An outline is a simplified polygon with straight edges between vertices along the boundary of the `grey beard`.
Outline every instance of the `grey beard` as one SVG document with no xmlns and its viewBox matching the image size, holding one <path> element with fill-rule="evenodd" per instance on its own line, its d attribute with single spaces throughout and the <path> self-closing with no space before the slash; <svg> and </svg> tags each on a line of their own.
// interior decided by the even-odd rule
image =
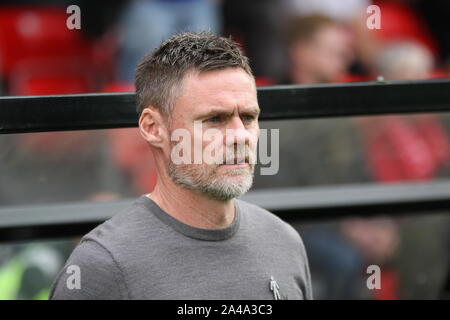
<svg viewBox="0 0 450 320">
<path fill-rule="evenodd" d="M 217 167 L 210 171 L 201 167 L 193 167 L 196 166 L 201 166 L 196 164 L 186 165 L 176 165 L 169 161 L 168 165 L 166 167 L 167 173 L 174 183 L 192 191 L 198 192 L 218 201 L 227 201 L 240 196 L 246 193 L 251 188 L 253 181 L 254 165 L 251 165 L 251 170 L 249 173 L 248 169 L 240 168 L 229 170 L 227 174 L 219 177 L 215 176 L 217 171 Z M 227 175 L 239 175 L 245 175 L 241 183 L 227 182 Z"/>
</svg>

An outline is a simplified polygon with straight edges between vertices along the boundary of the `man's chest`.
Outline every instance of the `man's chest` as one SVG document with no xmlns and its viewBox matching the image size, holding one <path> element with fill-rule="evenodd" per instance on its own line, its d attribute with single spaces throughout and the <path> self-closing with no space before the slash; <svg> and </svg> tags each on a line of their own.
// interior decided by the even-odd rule
<svg viewBox="0 0 450 320">
<path fill-rule="evenodd" d="M 148 259 L 148 263 L 143 263 L 134 266 L 128 278 L 130 291 L 133 298 L 146 299 L 261 299 L 269 300 L 274 299 L 305 299 L 302 290 L 302 277 L 300 264 L 295 255 L 271 253 L 261 251 L 244 250 L 235 252 L 229 251 L 215 252 L 211 250 L 202 250 L 202 254 L 187 249 L 182 252 L 169 250 L 156 259 Z"/>
</svg>

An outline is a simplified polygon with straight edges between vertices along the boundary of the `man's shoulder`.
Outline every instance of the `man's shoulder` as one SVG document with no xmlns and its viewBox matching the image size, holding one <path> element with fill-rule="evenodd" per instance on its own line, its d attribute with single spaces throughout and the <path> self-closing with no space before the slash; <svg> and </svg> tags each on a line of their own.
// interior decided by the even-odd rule
<svg viewBox="0 0 450 320">
<path fill-rule="evenodd" d="M 74 298 L 93 299 L 97 297 L 117 299 L 128 298 L 128 292 L 126 280 L 128 267 L 139 257 L 151 248 L 148 244 L 154 228 L 158 227 L 155 218 L 142 202 L 146 199 L 140 197 L 129 206 L 93 229 L 82 237 L 78 244 L 72 252 L 64 267 L 60 272 L 52 288 L 51 297 L 55 299 L 69 299 Z M 70 273 L 74 265 L 82 272 L 85 282 L 81 284 L 83 290 L 68 290 L 66 284 L 70 279 Z"/>
<path fill-rule="evenodd" d="M 271 234 L 277 234 L 285 236 L 286 238 L 295 243 L 302 243 L 301 237 L 297 231 L 288 223 L 284 221 L 279 217 L 273 213 L 259 206 L 249 202 L 240 199 L 236 199 L 238 206 L 242 210 L 244 215 L 248 216 L 251 224 L 255 227 L 259 229 L 263 232 L 267 231 Z"/>
<path fill-rule="evenodd" d="M 110 218 L 99 225 L 83 236 L 80 242 L 91 240 L 96 242 L 104 247 L 112 250 L 115 248 L 125 248 L 130 245 L 134 244 L 131 242 L 141 241 L 140 237 L 149 235 L 149 228 L 156 227 L 155 218 L 148 209 L 143 205 L 143 195 L 137 199 L 126 208 L 120 211 Z"/>
<path fill-rule="evenodd" d="M 236 199 L 238 205 L 241 210 L 246 214 L 256 219 L 254 222 L 261 221 L 265 223 L 269 223 L 277 226 L 281 228 L 285 228 L 289 225 L 275 214 L 257 205 L 240 199 Z"/>
<path fill-rule="evenodd" d="M 125 283 L 123 274 L 116 260 L 109 250 L 97 242 L 84 239 L 78 244 L 69 257 L 65 265 L 58 274 L 51 287 L 49 298 L 54 299 L 126 299 L 128 295 L 128 290 Z"/>
</svg>

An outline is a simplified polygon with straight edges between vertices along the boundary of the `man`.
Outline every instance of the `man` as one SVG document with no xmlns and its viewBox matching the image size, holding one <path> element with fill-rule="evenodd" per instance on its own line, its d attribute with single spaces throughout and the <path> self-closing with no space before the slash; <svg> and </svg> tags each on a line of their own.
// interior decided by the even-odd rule
<svg viewBox="0 0 450 320">
<path fill-rule="evenodd" d="M 259 112 L 255 83 L 247 59 L 232 41 L 206 33 L 184 33 L 171 38 L 142 60 L 136 70 L 136 89 L 140 131 L 153 152 L 158 174 L 158 181 L 152 193 L 141 197 L 128 209 L 116 215 L 84 236 L 55 281 L 50 295 L 52 299 L 299 299 L 312 299 L 309 268 L 302 240 L 295 230 L 277 217 L 263 209 L 235 198 L 245 193 L 251 187 L 254 168 L 253 158 L 259 134 L 258 116 Z M 208 147 L 210 142 L 223 147 L 222 158 L 217 157 L 218 163 L 179 163 L 174 154 L 185 156 L 193 154 L 196 146 Z M 176 136 L 182 132 L 190 134 L 186 140 L 192 151 L 173 152 L 179 145 L 174 143 Z M 202 134 L 211 128 L 217 133 L 211 142 Z M 275 281 L 278 290 L 271 290 Z"/>
<path fill-rule="evenodd" d="M 290 64 L 289 82 L 296 84 L 305 84 L 328 83 L 339 81 L 345 76 L 352 62 L 354 54 L 352 40 L 348 31 L 343 24 L 336 21 L 326 16 L 316 15 L 310 15 L 292 19 L 288 25 L 287 31 L 288 53 Z"/>
</svg>

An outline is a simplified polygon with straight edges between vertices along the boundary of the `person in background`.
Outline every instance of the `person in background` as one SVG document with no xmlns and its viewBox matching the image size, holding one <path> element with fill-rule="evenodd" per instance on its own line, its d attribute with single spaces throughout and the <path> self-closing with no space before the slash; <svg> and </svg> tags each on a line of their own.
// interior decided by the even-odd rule
<svg viewBox="0 0 450 320">
<path fill-rule="evenodd" d="M 375 225 L 372 238 L 361 220 L 354 220 L 344 226 L 344 232 L 363 253 L 368 263 L 377 263 L 394 284 L 393 293 L 395 297 L 405 299 L 427 298 L 434 299 L 439 296 L 440 285 L 444 279 L 449 257 L 447 248 L 448 234 L 446 227 L 450 221 L 444 216 L 425 216 L 418 219 L 384 219 L 384 224 Z M 382 183 L 392 183 L 406 181 L 427 182 L 443 175 L 450 165 L 450 142 L 447 129 L 442 121 L 449 117 L 430 114 L 418 114 L 405 116 L 399 115 L 361 118 L 357 123 L 365 142 L 367 163 L 373 179 Z M 420 42 L 405 39 L 384 44 L 375 62 L 376 72 L 386 80 L 416 80 L 429 79 L 435 67 L 435 62 L 432 52 Z M 384 237 L 376 237 L 377 233 L 385 233 Z"/>
<path fill-rule="evenodd" d="M 316 119 L 312 120 L 290 120 L 262 122 L 261 129 L 279 129 L 280 141 L 280 169 L 277 175 L 268 177 L 261 176 L 255 178 L 255 188 L 300 187 L 365 182 L 370 178 L 365 169 L 358 136 L 350 119 Z M 344 24 L 327 16 L 315 14 L 313 15 L 296 17 L 289 21 L 286 28 L 286 33 L 289 61 L 287 79 L 284 83 L 305 85 L 306 84 L 329 83 L 336 82 L 347 73 L 354 57 L 353 39 Z M 362 265 L 361 256 L 341 235 L 338 223 L 332 221 L 317 225 L 293 224 L 304 236 L 305 245 L 308 249 L 310 259 L 315 296 L 319 299 L 352 299 L 361 298 L 360 270 Z"/>
<path fill-rule="evenodd" d="M 350 66 L 354 58 L 353 45 L 351 35 L 345 27 L 340 23 L 326 16 L 320 15 L 310 15 L 292 19 L 288 27 L 287 34 L 289 65 L 289 83 L 296 84 L 311 84 L 336 82 L 347 73 Z"/>
<path fill-rule="evenodd" d="M 367 20 L 369 16 L 367 12 L 367 8 L 374 3 L 370 0 L 345 0 L 341 1 L 329 0 L 284 0 L 284 5 L 287 16 L 291 18 L 304 17 L 315 15 L 325 16 L 340 24 L 351 35 L 353 44 L 353 53 L 355 57 L 351 69 L 351 75 L 349 75 L 342 81 L 366 81 L 368 77 L 371 77 L 373 66 L 373 61 L 378 51 L 378 40 L 374 32 L 367 28 Z"/>
<path fill-rule="evenodd" d="M 244 50 L 250 59 L 251 67 L 258 82 L 262 80 L 268 83 L 278 83 L 283 80 L 286 66 L 285 44 L 283 40 L 283 22 L 287 20 L 283 8 L 283 1 L 277 0 L 227 0 L 223 2 L 223 31 L 224 35 L 230 35 L 238 42 L 242 45 Z"/>
<path fill-rule="evenodd" d="M 222 20 L 220 12 L 220 1 L 216 0 L 132 0 L 125 8 L 118 25 L 119 31 L 119 53 L 118 80 L 122 82 L 133 82 L 134 78 L 135 67 L 138 61 L 149 51 L 157 47 L 159 43 L 174 34 L 183 31 L 209 31 L 215 34 L 221 33 Z"/>
</svg>

